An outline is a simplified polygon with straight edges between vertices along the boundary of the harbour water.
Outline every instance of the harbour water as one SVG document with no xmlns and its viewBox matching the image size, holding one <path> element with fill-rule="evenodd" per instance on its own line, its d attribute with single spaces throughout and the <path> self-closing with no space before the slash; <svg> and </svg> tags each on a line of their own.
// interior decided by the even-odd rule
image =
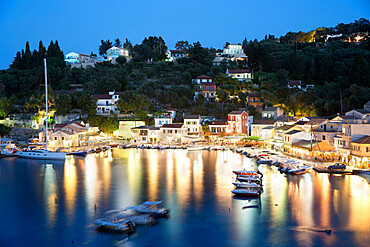
<svg viewBox="0 0 370 247">
<path fill-rule="evenodd" d="M 370 242 L 370 184 L 363 176 L 345 175 L 337 176 L 312 172 L 299 176 L 281 174 L 273 167 L 263 165 L 257 167 L 254 160 L 230 151 L 145 150 L 139 149 L 115 149 L 105 154 L 92 154 L 84 158 L 67 157 L 66 162 L 41 161 L 11 158 L 0 159 L 0 246 L 259 246 L 367 246 Z M 136 205 L 148 200 L 163 200 L 163 206 L 171 209 L 170 217 L 159 220 L 155 226 L 139 226 L 132 235 L 96 231 L 93 221 L 108 210 L 124 208 Z M 259 199 L 244 200 L 234 198 L 230 192 L 233 188 L 232 182 L 235 177 L 231 170 L 243 169 L 259 169 L 264 175 L 264 191 Z M 331 229 L 331 233 L 319 232 L 320 229 Z"/>
</svg>

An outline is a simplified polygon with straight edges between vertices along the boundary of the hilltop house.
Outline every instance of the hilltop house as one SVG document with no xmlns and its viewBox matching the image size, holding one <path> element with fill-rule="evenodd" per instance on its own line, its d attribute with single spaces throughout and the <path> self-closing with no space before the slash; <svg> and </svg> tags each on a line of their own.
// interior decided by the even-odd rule
<svg viewBox="0 0 370 247">
<path fill-rule="evenodd" d="M 172 62 L 179 58 L 187 57 L 186 56 L 186 55 L 185 51 L 177 49 L 178 50 L 168 50 L 166 53 L 167 57 L 166 61 L 168 62 Z"/>
<path fill-rule="evenodd" d="M 236 56 L 245 55 L 243 49 L 242 45 L 233 43 L 234 44 L 229 44 L 228 46 L 224 48 L 223 53 L 225 55 L 231 56 L 232 57 Z"/>
<path fill-rule="evenodd" d="M 106 57 L 113 63 L 115 63 L 115 61 L 118 57 L 123 56 L 127 58 L 125 59 L 129 59 L 130 58 L 128 50 L 120 47 L 116 47 L 114 46 L 112 47 L 106 51 Z"/>
<path fill-rule="evenodd" d="M 288 88 L 294 89 L 292 88 L 302 89 L 302 84 L 300 80 L 289 80 L 288 83 Z"/>
<path fill-rule="evenodd" d="M 97 101 L 97 114 L 108 114 L 113 113 L 118 114 L 119 112 L 117 107 L 117 103 L 120 98 L 120 96 L 123 92 L 110 91 L 108 95 L 92 95 L 92 98 L 95 98 Z"/>
<path fill-rule="evenodd" d="M 205 75 L 200 75 L 202 76 L 195 77 L 197 78 L 193 80 L 196 84 L 200 85 L 202 81 L 203 82 L 213 82 L 213 77 L 212 77 Z"/>
<path fill-rule="evenodd" d="M 77 68 L 81 67 L 86 69 L 89 66 L 94 67 L 96 62 L 98 62 L 97 57 L 75 52 L 71 52 L 67 54 L 66 53 L 64 61 L 72 67 L 70 68 Z"/>
<path fill-rule="evenodd" d="M 203 95 L 206 99 L 211 99 L 215 98 L 216 94 L 216 86 L 215 82 L 211 81 L 213 82 L 201 82 L 200 85 L 201 91 Z"/>
<path fill-rule="evenodd" d="M 250 92 L 247 98 L 248 100 L 248 105 L 254 106 L 258 111 L 261 111 L 262 109 L 262 107 L 264 103 L 264 99 L 257 96 L 255 93 L 251 92 L 251 94 Z"/>
</svg>

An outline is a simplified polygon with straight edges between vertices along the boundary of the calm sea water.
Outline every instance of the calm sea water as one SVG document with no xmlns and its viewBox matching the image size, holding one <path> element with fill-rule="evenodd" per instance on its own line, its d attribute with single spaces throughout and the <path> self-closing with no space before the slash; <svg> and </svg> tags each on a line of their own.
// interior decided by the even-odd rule
<svg viewBox="0 0 370 247">
<path fill-rule="evenodd" d="M 337 176 L 315 173 L 293 176 L 280 174 L 274 167 L 262 166 L 257 167 L 264 175 L 264 191 L 260 199 L 244 200 L 233 198 L 232 193 L 233 169 L 258 169 L 253 160 L 229 151 L 141 150 L 130 149 L 122 150 L 115 150 L 106 154 L 89 155 L 85 158 L 68 158 L 65 162 L 39 161 L 23 159 L 7 158 L 0 160 L 0 246 L 257 246 L 370 246 L 370 185 L 364 178 L 359 176 Z M 107 210 L 123 208 L 140 204 L 147 200 L 164 200 L 164 206 L 171 209 L 170 218 L 160 220 L 156 225 L 149 227 L 140 227 L 131 235 L 101 232 L 96 230 L 92 222 Z M 332 234 L 313 231 L 321 228 L 332 229 Z M 257 205 L 257 208 L 242 208 L 250 205 Z"/>
</svg>

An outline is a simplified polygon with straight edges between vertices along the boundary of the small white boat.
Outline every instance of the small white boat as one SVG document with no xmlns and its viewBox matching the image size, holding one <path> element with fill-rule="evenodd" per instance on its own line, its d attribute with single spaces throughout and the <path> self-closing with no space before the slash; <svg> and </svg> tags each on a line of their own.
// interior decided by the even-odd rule
<svg viewBox="0 0 370 247">
<path fill-rule="evenodd" d="M 100 229 L 117 231 L 122 232 L 129 232 L 135 230 L 135 223 L 134 223 L 131 221 L 124 219 L 115 221 L 115 220 L 108 218 L 109 219 L 101 218 L 103 219 L 98 219 L 93 222 L 97 225 L 97 227 Z"/>
<path fill-rule="evenodd" d="M 249 175 L 251 176 L 238 175 L 236 179 L 241 182 L 245 182 L 261 184 L 262 182 L 262 176 L 258 175 Z"/>
<path fill-rule="evenodd" d="M 194 151 L 205 150 L 206 147 L 205 146 L 195 145 L 189 145 L 187 148 L 188 151 Z"/>
<path fill-rule="evenodd" d="M 132 210 L 128 210 L 124 209 L 122 210 L 111 210 L 106 212 L 105 215 L 110 218 L 116 220 L 120 220 L 125 219 L 131 221 L 135 223 L 135 225 L 151 225 L 156 223 L 154 217 L 149 214 L 141 214 L 136 212 Z"/>
<path fill-rule="evenodd" d="M 308 173 L 312 170 L 312 166 L 300 166 L 302 167 L 294 168 L 289 170 L 289 173 L 293 174 L 298 175 L 306 173 Z"/>
<path fill-rule="evenodd" d="M 11 155 L 15 153 L 16 151 L 16 147 L 14 143 L 13 143 L 11 139 L 3 138 L 0 137 L 1 143 L 0 149 L 1 155 Z"/>
<path fill-rule="evenodd" d="M 35 149 L 29 148 L 28 150 L 24 151 L 17 151 L 16 153 L 19 157 L 24 158 L 36 159 L 43 160 L 65 160 L 66 154 L 65 152 L 54 152 L 43 149 Z"/>
<path fill-rule="evenodd" d="M 166 217 L 170 210 L 168 209 L 162 208 L 158 206 L 158 205 L 162 203 L 162 201 L 147 201 L 137 206 L 130 208 L 139 213 L 150 214 L 157 217 Z"/>
<path fill-rule="evenodd" d="M 261 185 L 256 183 L 248 182 L 241 182 L 237 181 L 232 184 L 235 186 L 237 187 L 235 188 L 261 188 Z"/>
<path fill-rule="evenodd" d="M 259 196 L 261 192 L 259 189 L 248 188 L 242 189 L 237 189 L 230 191 L 236 196 Z"/>
</svg>

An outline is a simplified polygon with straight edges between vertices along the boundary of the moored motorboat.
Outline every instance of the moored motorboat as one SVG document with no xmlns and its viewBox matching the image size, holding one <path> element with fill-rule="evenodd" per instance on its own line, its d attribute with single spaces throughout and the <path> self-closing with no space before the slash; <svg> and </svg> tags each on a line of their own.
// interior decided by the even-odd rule
<svg viewBox="0 0 370 247">
<path fill-rule="evenodd" d="M 248 188 L 244 188 L 242 189 L 237 189 L 230 191 L 236 196 L 259 196 L 261 192 L 261 191 L 257 189 Z"/>
<path fill-rule="evenodd" d="M 237 182 L 233 182 L 233 185 L 237 188 L 261 188 L 261 185 L 256 183 L 249 182 L 245 182 L 235 181 Z"/>
<path fill-rule="evenodd" d="M 259 184 L 263 183 L 262 182 L 262 177 L 258 175 L 247 176 L 239 175 L 236 177 L 236 181 L 237 180 L 241 182 L 251 182 Z"/>
<path fill-rule="evenodd" d="M 189 145 L 187 148 L 188 151 L 198 151 L 203 150 L 207 147 L 204 146 L 196 145 Z"/>
<path fill-rule="evenodd" d="M 259 175 L 258 172 L 254 171 L 248 171 L 244 169 L 242 170 L 234 170 L 233 173 L 235 173 L 237 175 L 243 175 L 247 176 L 252 175 Z"/>
<path fill-rule="evenodd" d="M 87 151 L 76 151 L 72 152 L 66 154 L 68 155 L 72 155 L 75 156 L 86 157 L 88 153 Z"/>
<path fill-rule="evenodd" d="M 305 166 L 301 167 L 295 168 L 289 170 L 289 173 L 292 174 L 298 175 L 306 173 L 308 173 L 312 170 L 312 166 Z"/>
<path fill-rule="evenodd" d="M 125 219 L 131 221 L 135 223 L 135 225 L 152 225 L 156 223 L 156 221 L 152 215 L 148 214 L 141 214 L 136 212 L 132 210 L 128 210 L 125 209 L 121 210 L 111 210 L 106 212 L 105 215 L 112 219 L 117 220 L 115 221 Z"/>
<path fill-rule="evenodd" d="M 93 222 L 97 225 L 98 230 L 99 229 L 108 230 L 123 232 L 130 232 L 135 230 L 135 223 L 131 221 L 125 219 L 119 220 L 117 220 L 109 218 L 101 218 L 103 219 L 98 219 Z"/>
<path fill-rule="evenodd" d="M 171 210 L 159 207 L 159 203 L 160 204 L 163 202 L 161 201 L 147 201 L 137 206 L 130 208 L 139 213 L 150 214 L 156 217 L 166 217 L 170 211 Z"/>
</svg>

